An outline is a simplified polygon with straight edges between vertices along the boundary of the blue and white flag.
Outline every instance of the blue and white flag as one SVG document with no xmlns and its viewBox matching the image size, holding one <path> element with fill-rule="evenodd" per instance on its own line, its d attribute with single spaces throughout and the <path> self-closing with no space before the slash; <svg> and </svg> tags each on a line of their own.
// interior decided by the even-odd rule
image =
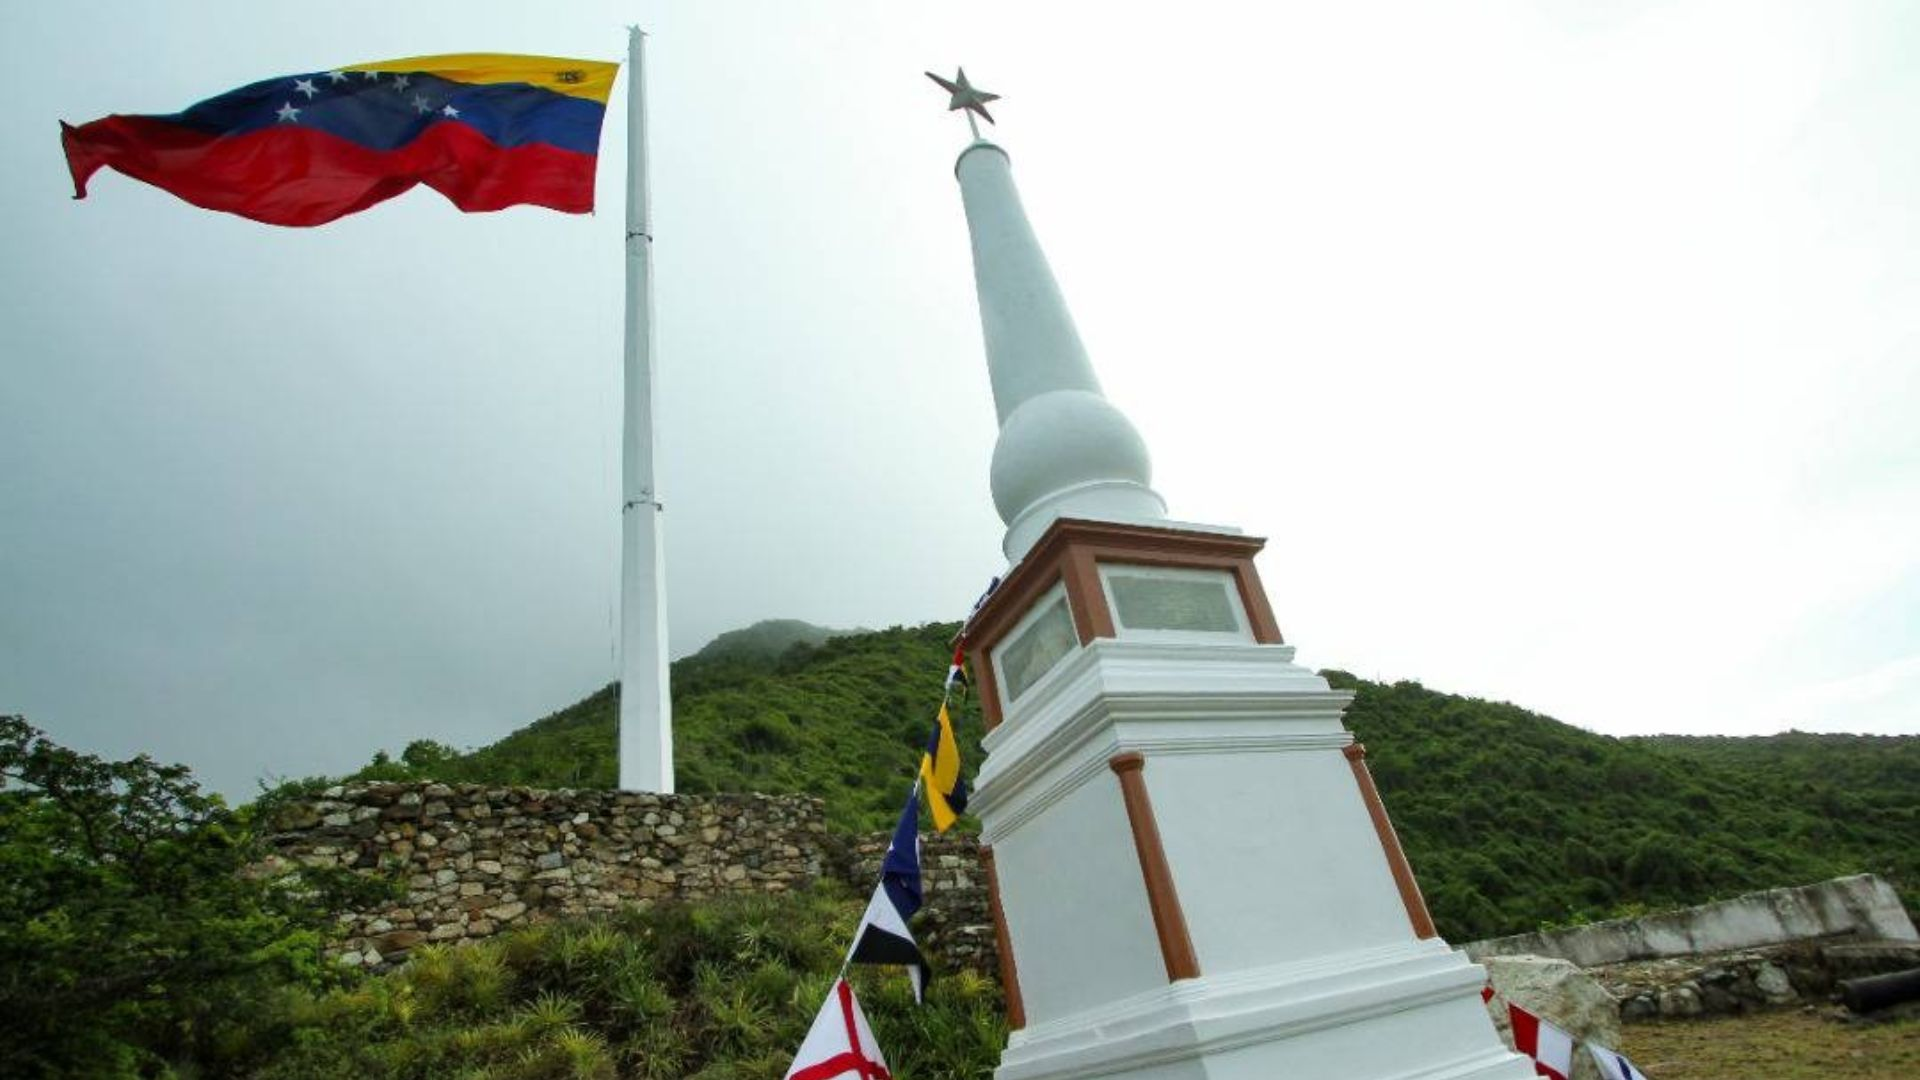
<svg viewBox="0 0 1920 1080">
<path fill-rule="evenodd" d="M 1649 1080 L 1649 1078 L 1622 1055 L 1612 1050 L 1588 1043 L 1587 1047 L 1605 1080 Z"/>
<path fill-rule="evenodd" d="M 910 917 L 922 907 L 924 896 L 921 875 L 918 823 L 919 799 L 910 793 L 882 863 L 882 884 L 903 920 Z"/>
<path fill-rule="evenodd" d="M 854 963 L 906 965 L 917 1002 L 921 1000 L 932 970 L 915 941 L 906 921 L 924 902 L 919 853 L 918 816 L 919 803 L 917 792 L 909 798 L 882 864 L 882 877 L 858 926 L 849 958 Z"/>
</svg>

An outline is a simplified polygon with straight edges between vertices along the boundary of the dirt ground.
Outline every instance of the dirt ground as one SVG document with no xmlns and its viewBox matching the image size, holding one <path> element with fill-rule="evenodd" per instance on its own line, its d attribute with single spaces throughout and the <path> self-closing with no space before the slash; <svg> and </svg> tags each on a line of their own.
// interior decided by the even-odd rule
<svg viewBox="0 0 1920 1080">
<path fill-rule="evenodd" d="M 1920 1014 L 1911 1013 L 1899 1019 L 1847 1022 L 1836 1018 L 1837 1010 L 1822 1009 L 1814 1011 L 1797 1010 L 1703 1020 L 1638 1023 L 1623 1026 L 1623 1053 L 1652 1080 L 1915 1080 L 1920 1077 Z"/>
</svg>

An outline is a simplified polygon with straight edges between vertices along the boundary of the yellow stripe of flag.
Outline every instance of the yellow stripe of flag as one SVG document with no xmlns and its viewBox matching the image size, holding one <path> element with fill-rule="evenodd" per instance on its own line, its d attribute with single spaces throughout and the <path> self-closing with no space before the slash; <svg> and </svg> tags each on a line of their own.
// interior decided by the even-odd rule
<svg viewBox="0 0 1920 1080">
<path fill-rule="evenodd" d="M 452 81 L 471 84 L 523 83 L 568 95 L 596 101 L 604 105 L 608 101 L 619 65 L 615 63 L 565 58 L 508 54 L 449 54 L 351 65 L 340 70 L 347 71 L 425 73 Z"/>
<path fill-rule="evenodd" d="M 934 752 L 922 755 L 921 774 L 936 832 L 945 832 L 957 819 L 957 814 L 946 797 L 954 790 L 959 780 L 960 763 L 957 743 L 947 708 L 943 702 L 938 717 L 938 736 Z"/>
</svg>

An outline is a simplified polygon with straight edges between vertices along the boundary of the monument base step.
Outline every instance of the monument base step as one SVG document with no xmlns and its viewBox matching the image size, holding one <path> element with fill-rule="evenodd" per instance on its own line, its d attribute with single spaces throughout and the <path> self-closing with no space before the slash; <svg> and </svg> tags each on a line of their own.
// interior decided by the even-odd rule
<svg viewBox="0 0 1920 1080">
<path fill-rule="evenodd" d="M 995 1074 L 996 1080 L 1086 1080 L 1123 1077 L 1132 1080 L 1516 1080 L 1535 1076 L 1530 1062 L 1504 1049 L 1481 1003 L 1485 971 L 1436 939 L 1341 953 L 1305 961 L 1183 980 L 1152 992 L 1015 1032 Z"/>
</svg>

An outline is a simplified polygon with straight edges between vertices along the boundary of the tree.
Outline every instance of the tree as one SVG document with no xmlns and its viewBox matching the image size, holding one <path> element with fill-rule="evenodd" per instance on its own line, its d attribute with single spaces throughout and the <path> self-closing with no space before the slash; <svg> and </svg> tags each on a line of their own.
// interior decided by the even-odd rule
<svg viewBox="0 0 1920 1080">
<path fill-rule="evenodd" d="M 158 764 L 145 755 L 116 763 L 60 746 L 16 715 L 0 717 L 0 1074 L 11 1077 L 140 1075 L 189 1057 L 217 1068 L 244 1049 L 254 1016 L 276 998 L 275 987 L 324 982 L 320 954 L 328 905 L 338 900 L 343 878 L 261 872 L 265 851 L 251 824 L 275 809 L 270 800 L 237 814 L 217 795 L 203 794 L 185 766 Z"/>
</svg>

